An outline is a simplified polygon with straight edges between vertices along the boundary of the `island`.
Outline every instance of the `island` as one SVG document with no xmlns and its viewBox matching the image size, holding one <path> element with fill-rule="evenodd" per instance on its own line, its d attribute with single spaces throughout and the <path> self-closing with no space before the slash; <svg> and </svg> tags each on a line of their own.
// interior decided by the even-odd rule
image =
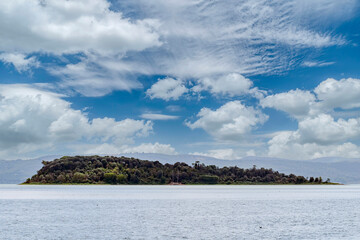
<svg viewBox="0 0 360 240">
<path fill-rule="evenodd" d="M 174 164 L 163 164 L 158 161 L 151 161 L 125 157 L 101 156 L 66 156 L 50 161 L 43 161 L 43 166 L 35 175 L 28 179 L 22 184 L 170 184 L 174 185 L 189 184 L 331 184 L 330 180 L 323 181 L 321 177 L 313 177 L 307 178 L 290 174 L 289 175 L 270 169 L 252 167 L 248 169 L 239 168 L 238 166 L 225 167 L 220 168 L 214 165 L 205 165 L 197 161 L 190 166 L 186 163 L 178 162 Z"/>
</svg>

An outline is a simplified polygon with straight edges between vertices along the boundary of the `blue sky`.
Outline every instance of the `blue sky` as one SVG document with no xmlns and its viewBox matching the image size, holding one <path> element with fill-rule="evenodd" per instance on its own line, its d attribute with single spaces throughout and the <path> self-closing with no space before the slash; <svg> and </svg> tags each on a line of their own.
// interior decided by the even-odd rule
<svg viewBox="0 0 360 240">
<path fill-rule="evenodd" d="M 311 159 L 330 156 L 359 158 L 360 151 L 360 2 L 355 0 L 281 1 L 250 0 L 232 1 L 206 1 L 198 0 L 110 1 L 103 0 L 81 1 L 23 1 L 17 0 L 0 2 L 0 155 L 0 159 L 28 158 L 52 154 L 115 154 L 133 152 L 176 154 L 196 154 L 228 159 L 235 159 L 247 156 L 266 156 L 293 159 Z"/>
</svg>

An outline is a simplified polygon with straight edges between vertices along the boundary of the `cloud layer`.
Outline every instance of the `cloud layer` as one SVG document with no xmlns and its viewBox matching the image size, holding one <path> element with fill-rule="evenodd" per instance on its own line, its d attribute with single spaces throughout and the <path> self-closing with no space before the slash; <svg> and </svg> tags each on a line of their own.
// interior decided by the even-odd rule
<svg viewBox="0 0 360 240">
<path fill-rule="evenodd" d="M 257 88 L 255 84 L 262 76 L 279 74 L 300 66 L 302 70 L 318 67 L 331 67 L 337 64 L 331 59 L 317 59 L 321 50 L 352 44 L 343 33 L 335 28 L 352 17 L 359 4 L 356 0 L 337 1 L 333 0 L 304 1 L 288 0 L 185 0 L 181 1 L 159 0 L 127 0 L 117 1 L 97 0 L 16 0 L 0 2 L 0 59 L 11 76 L 6 82 L 33 82 L 26 85 L 16 84 L 0 85 L 0 158 L 14 153 L 26 155 L 44 149 L 51 151 L 66 149 L 87 153 L 155 152 L 175 154 L 175 149 L 169 144 L 145 142 L 140 144 L 137 140 L 153 132 L 153 120 L 172 120 L 185 117 L 185 131 L 201 129 L 212 137 L 212 144 L 222 145 L 199 154 L 230 158 L 235 158 L 246 153 L 245 144 L 261 146 L 248 149 L 248 155 L 258 154 L 302 159 L 324 156 L 359 156 L 360 122 L 358 111 L 360 107 L 360 80 L 355 78 L 334 79 L 328 78 L 312 89 L 294 89 L 272 94 L 271 86 L 265 90 Z M 131 93 L 134 89 L 141 106 L 133 116 L 138 116 L 141 120 L 126 118 L 89 118 L 86 112 L 74 109 L 66 96 L 58 93 L 66 92 L 73 97 L 102 97 L 116 91 L 127 91 Z M 266 122 L 274 111 L 269 108 L 286 113 L 296 125 L 288 131 L 260 133 L 265 129 L 255 130 L 273 121 Z M 34 73 L 39 79 L 26 78 Z M 173 115 L 162 114 L 167 112 L 178 112 Z M 38 87 L 49 88 L 57 94 Z"/>
<path fill-rule="evenodd" d="M 113 6 L 107 0 L 73 0 L 62 3 L 55 0 L 26 0 L 0 2 L 0 52 L 27 54 L 35 53 L 40 54 L 48 53 L 60 56 L 59 60 L 66 60 L 63 67 L 49 66 L 45 68 L 62 80 L 61 87 L 73 89 L 86 96 L 102 96 L 113 91 L 139 89 L 143 85 L 136 80 L 139 75 L 164 75 L 174 79 L 190 79 L 198 81 L 199 89 L 221 94 L 237 95 L 248 87 L 246 80 L 238 79 L 242 75 L 250 76 L 256 74 L 283 72 L 301 64 L 301 57 L 308 51 L 347 43 L 344 37 L 332 34 L 326 23 L 331 24 L 333 18 L 340 22 L 345 20 L 354 13 L 348 9 L 355 9 L 356 0 L 341 1 L 322 0 L 321 4 L 309 1 L 305 4 L 301 4 L 296 1 L 236 0 L 226 1 L 197 1 L 187 0 L 179 2 L 161 0 L 147 1 L 142 0 L 113 2 Z M 234 81 L 241 82 L 241 89 L 230 89 L 226 86 Z M 74 55 L 83 54 L 79 64 L 63 54 Z M 322 28 L 314 28 L 314 23 L 321 23 Z M 220 81 L 226 83 L 221 86 Z"/>
</svg>

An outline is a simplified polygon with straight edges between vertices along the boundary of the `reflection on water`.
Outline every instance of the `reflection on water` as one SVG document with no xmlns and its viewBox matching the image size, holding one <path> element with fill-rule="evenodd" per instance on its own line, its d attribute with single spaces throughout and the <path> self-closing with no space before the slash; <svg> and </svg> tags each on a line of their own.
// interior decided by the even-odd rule
<svg viewBox="0 0 360 240">
<path fill-rule="evenodd" d="M 179 186 L 73 186 L 0 185 L 0 239 L 360 239 L 360 185 L 333 186 Z"/>
</svg>

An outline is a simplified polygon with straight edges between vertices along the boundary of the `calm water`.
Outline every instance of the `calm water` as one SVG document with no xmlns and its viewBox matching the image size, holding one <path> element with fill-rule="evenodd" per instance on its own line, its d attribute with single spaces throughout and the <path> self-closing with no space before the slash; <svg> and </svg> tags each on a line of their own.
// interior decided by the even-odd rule
<svg viewBox="0 0 360 240">
<path fill-rule="evenodd" d="M 32 186 L 0 185 L 0 239 L 360 239 L 360 185 L 334 186 Z"/>
</svg>

